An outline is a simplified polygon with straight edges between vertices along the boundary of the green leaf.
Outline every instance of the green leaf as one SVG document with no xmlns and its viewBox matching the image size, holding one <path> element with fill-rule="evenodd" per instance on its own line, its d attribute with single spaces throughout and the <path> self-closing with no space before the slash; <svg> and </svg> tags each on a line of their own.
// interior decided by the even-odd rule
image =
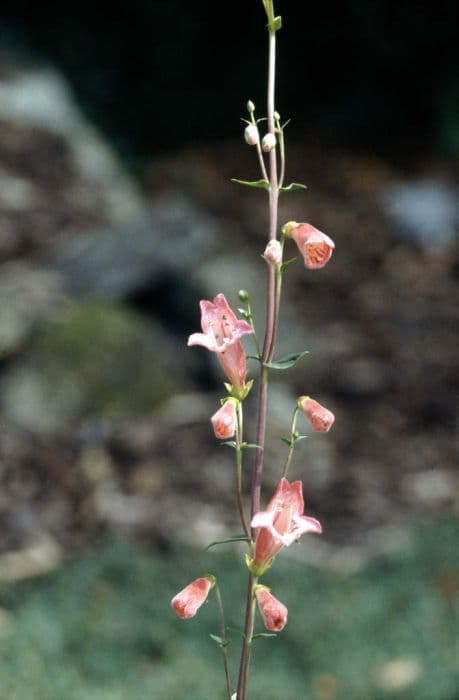
<svg viewBox="0 0 459 700">
<path fill-rule="evenodd" d="M 282 263 L 280 267 L 280 271 L 283 272 L 292 264 L 295 262 L 296 262 L 297 258 L 295 257 L 292 258 Z"/>
<path fill-rule="evenodd" d="M 299 359 L 306 355 L 310 351 L 303 351 L 299 353 L 295 353 L 288 355 L 281 359 L 277 361 L 273 361 L 265 364 L 265 366 L 272 369 L 276 369 L 283 370 L 288 369 L 296 364 Z"/>
<path fill-rule="evenodd" d="M 310 436 L 306 435 L 299 435 L 295 438 L 295 442 L 297 442 L 308 438 Z"/>
<path fill-rule="evenodd" d="M 225 639 L 223 639 L 219 636 L 213 634 L 209 634 L 210 638 L 216 642 L 221 648 L 227 647 L 230 643 L 230 641 Z"/>
<path fill-rule="evenodd" d="M 291 439 L 286 438 L 282 437 L 281 436 L 281 441 L 285 443 L 289 448 L 292 447 Z"/>
<path fill-rule="evenodd" d="M 215 541 L 211 543 L 206 547 L 206 551 L 213 547 L 217 545 L 244 541 L 248 543 L 250 542 L 250 538 L 249 538 L 244 534 L 240 535 L 238 535 L 227 538 L 219 541 Z"/>
<path fill-rule="evenodd" d="M 303 190 L 307 189 L 307 186 L 303 184 L 299 183 L 291 183 L 290 185 L 283 187 L 281 187 L 279 191 L 282 192 L 290 192 L 298 190 Z"/>
<path fill-rule="evenodd" d="M 219 443 L 222 446 L 229 446 L 233 448 L 233 449 L 237 449 L 237 443 L 234 441 L 227 441 Z"/>
<path fill-rule="evenodd" d="M 270 24 L 270 30 L 276 32 L 281 29 L 282 25 L 282 20 L 281 16 L 276 16 L 278 17 L 274 17 L 274 19 Z"/>
<path fill-rule="evenodd" d="M 269 633 L 261 632 L 263 633 L 258 633 L 254 635 L 253 634 L 252 640 L 258 638 L 262 637 L 266 638 L 271 637 L 275 637 L 279 636 L 275 633 Z"/>
<path fill-rule="evenodd" d="M 247 360 L 248 359 L 251 359 L 256 360 L 260 362 L 261 360 L 262 359 L 258 356 L 252 355 L 246 355 Z"/>
<path fill-rule="evenodd" d="M 232 182 L 250 187 L 264 189 L 270 191 L 270 185 L 268 181 L 263 179 L 256 181 L 248 181 L 240 180 L 235 178 L 231 178 Z"/>
<path fill-rule="evenodd" d="M 254 443 L 245 443 L 245 442 L 241 444 L 241 449 L 258 449 L 260 446 Z"/>
</svg>

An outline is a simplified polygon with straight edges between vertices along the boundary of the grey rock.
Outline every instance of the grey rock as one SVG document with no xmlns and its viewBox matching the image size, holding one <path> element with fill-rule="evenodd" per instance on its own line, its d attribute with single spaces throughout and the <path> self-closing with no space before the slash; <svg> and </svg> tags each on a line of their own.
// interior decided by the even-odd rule
<svg viewBox="0 0 459 700">
<path fill-rule="evenodd" d="M 62 291 L 59 277 L 51 271 L 40 269 L 25 263 L 14 262 L 6 264 L 1 267 L 0 285 L 0 356 L 15 350 L 23 343 L 30 333 L 40 322 L 65 304 L 65 297 Z"/>
<path fill-rule="evenodd" d="M 179 389 L 186 390 L 187 385 L 182 361 L 173 341 L 159 327 L 128 310 L 112 305 L 86 303 L 74 305 L 45 325 L 36 335 L 35 342 L 23 358 L 3 376 L 0 387 L 0 409 L 2 420 L 7 424 L 43 433 L 62 429 L 72 421 L 103 417 L 110 419 L 117 417 L 149 413 Z"/>
<path fill-rule="evenodd" d="M 440 250 L 447 249 L 456 236 L 459 223 L 459 191 L 450 182 L 438 179 L 422 179 L 422 180 L 403 182 L 393 182 L 384 189 L 381 196 L 383 207 L 393 222 L 400 238 L 415 242 L 427 250 Z"/>
<path fill-rule="evenodd" d="M 57 252 L 50 264 L 50 268 L 61 275 L 66 289 L 73 295 L 90 295 L 111 299 L 121 298 L 146 284 L 152 284 L 164 274 L 171 273 L 178 275 L 187 274 L 202 261 L 209 252 L 215 239 L 217 228 L 215 222 L 182 196 L 178 194 L 169 197 L 150 208 L 126 225 L 111 228 L 82 235 L 67 243 Z"/>
</svg>

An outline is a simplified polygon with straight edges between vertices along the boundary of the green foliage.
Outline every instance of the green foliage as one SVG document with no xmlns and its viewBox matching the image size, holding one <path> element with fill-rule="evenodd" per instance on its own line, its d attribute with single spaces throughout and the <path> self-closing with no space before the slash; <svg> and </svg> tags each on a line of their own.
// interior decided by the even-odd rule
<svg viewBox="0 0 459 700">
<path fill-rule="evenodd" d="M 0 606 L 12 615 L 13 625 L 0 628 L 0 700 L 187 700 L 224 700 L 224 687 L 218 643 L 219 627 L 212 593 L 195 620 L 180 621 L 170 609 L 170 598 L 184 585 L 208 569 L 218 575 L 226 608 L 232 676 L 236 675 L 240 638 L 234 627 L 240 627 L 246 582 L 241 574 L 244 566 L 239 547 L 230 552 L 173 551 L 165 554 L 137 551 L 124 542 L 111 542 L 75 559 L 60 571 L 40 580 L 5 586 L 0 590 Z M 254 646 L 250 693 L 254 700 L 317 700 L 317 681 L 324 677 L 336 683 L 336 700 L 457 700 L 459 644 L 459 524 L 455 520 L 420 526 L 407 550 L 382 557 L 354 576 L 315 569 L 293 561 L 286 553 L 279 555 L 275 566 L 266 576 L 266 583 L 289 608 L 289 622 L 277 639 L 258 639 Z M 398 658 L 416 659 L 421 673 L 413 683 L 396 692 L 382 689 L 379 679 L 381 665 Z M 264 633 L 258 618 L 256 633 Z"/>
<path fill-rule="evenodd" d="M 295 365 L 298 361 L 300 359 L 309 353 L 309 351 L 302 351 L 302 352 L 290 354 L 279 360 L 270 362 L 265 364 L 265 366 L 271 368 L 271 369 L 284 370 L 288 369 Z"/>
</svg>

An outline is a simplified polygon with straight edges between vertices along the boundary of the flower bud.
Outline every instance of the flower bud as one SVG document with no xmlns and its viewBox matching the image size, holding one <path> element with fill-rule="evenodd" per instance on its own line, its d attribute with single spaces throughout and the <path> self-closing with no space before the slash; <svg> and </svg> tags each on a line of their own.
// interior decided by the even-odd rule
<svg viewBox="0 0 459 700">
<path fill-rule="evenodd" d="M 280 115 L 278 111 L 274 111 L 274 115 L 273 113 L 274 118 L 276 121 L 280 121 Z"/>
<path fill-rule="evenodd" d="M 176 595 L 171 602 L 171 606 L 180 618 L 187 619 L 195 616 L 197 611 L 206 600 L 209 592 L 215 584 L 215 577 L 210 575 L 205 577 L 199 578 L 192 582 Z"/>
<path fill-rule="evenodd" d="M 333 424 L 335 419 L 334 414 L 316 401 L 307 396 L 303 396 L 298 399 L 297 404 L 311 424 L 314 431 L 319 432 L 328 432 Z"/>
<path fill-rule="evenodd" d="M 282 234 L 286 237 L 290 237 L 291 235 L 291 231 L 299 224 L 295 221 L 288 221 L 282 228 Z"/>
<path fill-rule="evenodd" d="M 282 259 L 282 246 L 278 240 L 271 240 L 267 245 L 264 252 L 263 256 L 268 263 L 275 265 L 281 263 Z"/>
<path fill-rule="evenodd" d="M 244 132 L 244 137 L 247 144 L 251 146 L 257 145 L 259 142 L 259 134 L 257 126 L 254 124 L 249 124 L 246 128 Z"/>
<path fill-rule="evenodd" d="M 262 150 L 265 152 L 270 152 L 276 145 L 276 139 L 275 135 L 271 133 L 267 133 L 263 138 L 262 143 Z"/>
<path fill-rule="evenodd" d="M 257 586 L 255 592 L 259 610 L 266 628 L 271 631 L 281 631 L 285 626 L 287 622 L 288 611 L 287 607 L 283 604 L 271 594 L 269 588 L 262 586 Z"/>
<path fill-rule="evenodd" d="M 228 439 L 234 436 L 236 428 L 236 406 L 234 400 L 228 400 L 223 405 L 212 417 L 211 420 L 215 436 L 219 439 Z"/>
<path fill-rule="evenodd" d="M 242 302 L 248 302 L 249 300 L 249 296 L 248 292 L 244 289 L 240 289 L 238 293 L 239 300 Z"/>
<path fill-rule="evenodd" d="M 247 105 L 247 110 L 249 113 L 253 113 L 255 110 L 255 106 L 253 102 L 254 101 L 248 100 Z"/>
</svg>

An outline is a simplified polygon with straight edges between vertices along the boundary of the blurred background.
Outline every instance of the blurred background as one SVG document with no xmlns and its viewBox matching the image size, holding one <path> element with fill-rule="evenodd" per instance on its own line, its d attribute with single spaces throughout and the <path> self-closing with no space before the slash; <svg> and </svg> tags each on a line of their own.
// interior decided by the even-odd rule
<svg viewBox="0 0 459 700">
<path fill-rule="evenodd" d="M 245 584 L 242 545 L 204 551 L 208 543 L 239 532 L 233 494 L 233 454 L 215 442 L 209 422 L 222 394 L 222 372 L 203 348 L 186 348 L 187 335 L 199 329 L 199 300 L 223 291 L 235 309 L 239 288 L 248 289 L 262 336 L 267 208 L 265 193 L 232 185 L 230 178 L 259 179 L 255 154 L 242 139 L 247 98 L 264 114 L 267 31 L 261 2 L 183 3 L 173 0 L 134 0 L 120 8 L 84 3 L 2 2 L 0 22 L 0 698 L 10 700 L 224 699 L 219 650 L 206 633 L 219 634 L 212 601 L 200 613 L 202 624 L 174 619 L 169 599 L 187 583 L 208 570 L 220 576 L 229 627 L 240 628 Z M 320 272 L 306 272 L 300 263 L 288 268 L 277 356 L 308 349 L 311 353 L 290 371 L 272 375 L 264 499 L 269 498 L 278 480 L 295 397 L 309 393 L 336 413 L 336 423 L 328 435 L 312 435 L 297 445 L 291 477 L 303 479 L 307 513 L 321 519 L 325 532 L 285 551 L 265 581 L 289 608 L 290 620 L 280 639 L 256 639 L 252 695 L 269 700 L 459 700 L 459 474 L 458 470 L 459 304 L 459 82 L 457 33 L 459 6 L 450 0 L 426 4 L 375 0 L 341 5 L 278 2 L 285 25 L 279 35 L 278 109 L 287 126 L 287 181 L 305 182 L 309 190 L 283 196 L 279 220 L 309 221 L 336 241 L 332 262 Z M 236 674 L 240 638 L 232 631 L 232 671 Z M 253 418 L 247 420 L 248 438 L 254 440 Z"/>
</svg>

